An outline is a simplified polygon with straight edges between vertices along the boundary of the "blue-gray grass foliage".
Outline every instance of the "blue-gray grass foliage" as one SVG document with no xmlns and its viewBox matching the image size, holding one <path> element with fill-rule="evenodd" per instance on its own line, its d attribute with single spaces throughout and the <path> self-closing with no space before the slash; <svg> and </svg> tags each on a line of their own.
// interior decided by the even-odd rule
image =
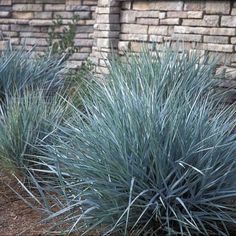
<svg viewBox="0 0 236 236">
<path fill-rule="evenodd" d="M 151 53 L 145 50 L 139 55 L 128 55 L 125 62 L 117 59 L 111 61 L 110 74 L 101 82 L 95 82 L 90 89 L 90 95 L 84 98 L 84 113 L 75 108 L 75 116 L 59 127 L 60 132 L 56 133 L 54 137 L 54 145 L 48 145 L 47 159 L 54 160 L 55 164 L 49 166 L 61 183 L 57 186 L 60 196 L 54 200 L 60 210 L 49 217 L 50 219 L 63 214 L 63 224 L 70 225 L 69 231 L 78 230 L 85 235 L 93 230 L 98 230 L 106 235 L 114 233 L 125 235 L 230 235 L 229 231 L 236 222 L 236 205 L 231 202 L 236 196 L 236 170 L 235 157 L 236 153 L 235 128 L 235 111 L 232 106 L 223 107 L 221 101 L 226 95 L 216 89 L 219 79 L 215 74 L 216 63 L 209 61 L 207 57 L 201 59 L 196 54 L 184 51 L 179 52 L 166 49 L 158 52 Z"/>
<path fill-rule="evenodd" d="M 0 53 L 0 98 L 4 101 L 6 95 L 14 94 L 16 92 L 19 94 L 26 89 L 37 89 L 42 88 L 46 95 L 54 93 L 60 89 L 64 86 L 62 78 L 60 75 L 65 66 L 63 62 L 64 58 L 63 57 L 59 58 L 49 54 L 40 57 L 36 55 L 34 50 L 26 50 L 25 46 L 20 49 L 14 49 L 9 44 L 8 48 Z"/>
<path fill-rule="evenodd" d="M 15 93 L 5 97 L 5 101 L 0 108 L 0 160 L 2 165 L 2 161 L 9 166 L 13 166 L 18 168 L 31 167 L 37 164 L 36 157 L 39 152 L 41 142 L 46 140 L 49 141 L 48 135 L 52 132 L 54 132 L 56 126 L 63 120 L 66 110 L 66 106 L 64 101 L 59 95 L 52 97 L 49 99 L 45 99 L 44 92 L 40 90 L 38 91 L 29 91 L 25 90 L 19 94 L 15 92 Z"/>
</svg>

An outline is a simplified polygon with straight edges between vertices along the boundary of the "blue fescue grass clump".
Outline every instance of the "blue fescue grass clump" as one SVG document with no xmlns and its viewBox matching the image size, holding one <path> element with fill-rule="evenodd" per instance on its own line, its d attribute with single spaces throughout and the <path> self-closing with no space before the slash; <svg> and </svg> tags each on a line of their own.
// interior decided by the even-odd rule
<svg viewBox="0 0 236 236">
<path fill-rule="evenodd" d="M 52 97 L 49 99 L 45 99 L 44 92 L 39 90 L 34 92 L 25 90 L 22 94 L 15 93 L 5 97 L 5 103 L 1 105 L 0 110 L 0 161 L 3 162 L 9 166 L 13 165 L 15 167 L 20 168 L 29 167 L 30 163 L 35 166 L 35 157 L 39 150 L 40 143 L 44 140 L 49 142 L 48 137 L 50 133 L 54 131 L 56 126 L 63 120 L 66 112 L 66 106 L 64 100 L 59 95 Z"/>
<path fill-rule="evenodd" d="M 64 80 L 65 66 L 63 57 L 55 57 L 49 53 L 43 56 L 37 56 L 34 49 L 28 50 L 23 46 L 19 49 L 12 48 L 10 44 L 8 48 L 0 53 L 0 161 L 2 166 L 3 159 L 5 164 L 14 164 L 15 167 L 21 168 L 28 162 L 27 157 L 35 155 L 37 143 L 51 132 L 57 123 L 61 121 L 66 110 L 66 106 L 62 105 L 62 96 L 66 95 L 65 90 L 66 86 Z"/>
<path fill-rule="evenodd" d="M 141 54 L 127 56 L 125 63 L 118 59 L 111 61 L 110 74 L 101 81 L 94 82 L 89 95 L 84 98 L 84 113 L 75 108 L 75 115 L 64 124 L 59 126 L 59 131 L 54 134 L 54 145 L 47 145 L 47 158 L 54 161 L 54 165 L 50 164 L 51 171 L 57 173 L 54 181 L 60 183 L 55 188 L 60 197 L 55 197 L 53 206 L 57 205 L 59 210 L 51 215 L 49 219 L 63 215 L 63 225 L 70 225 L 69 232 L 78 230 L 82 236 L 97 229 L 103 235 L 115 234 L 124 235 L 230 235 L 229 231 L 236 222 L 236 206 L 232 201 L 236 196 L 236 170 L 235 110 L 232 106 L 223 107 L 221 101 L 227 95 L 216 90 L 219 78 L 215 73 L 216 64 L 189 52 L 179 52 L 165 49 L 151 53 L 145 50 Z"/>
<path fill-rule="evenodd" d="M 34 50 L 27 50 L 24 46 L 20 49 L 14 49 L 9 44 L 8 48 L 0 53 L 0 99 L 4 101 L 6 95 L 23 92 L 27 89 L 36 90 L 40 88 L 44 90 L 45 94 L 48 95 L 54 94 L 65 85 L 61 75 L 62 70 L 65 69 L 64 61 L 63 57 L 59 58 L 49 54 L 39 57 Z"/>
</svg>

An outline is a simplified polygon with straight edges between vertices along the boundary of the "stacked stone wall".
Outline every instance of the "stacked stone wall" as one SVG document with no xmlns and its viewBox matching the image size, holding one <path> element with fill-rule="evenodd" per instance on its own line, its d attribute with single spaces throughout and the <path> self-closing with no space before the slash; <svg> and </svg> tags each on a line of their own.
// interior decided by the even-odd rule
<svg viewBox="0 0 236 236">
<path fill-rule="evenodd" d="M 129 50 L 136 52 L 140 52 L 143 43 L 150 44 L 151 48 L 155 44 L 161 44 L 169 42 L 174 46 L 176 41 L 184 41 L 185 48 L 190 49 L 198 49 L 200 53 L 209 52 L 210 57 L 214 58 L 220 56 L 220 71 L 223 69 L 229 73 L 231 77 L 236 78 L 236 25 L 236 1 L 197 1 L 189 0 L 183 1 L 165 0 L 135 0 L 133 1 L 129 0 L 127 1 L 116 1 L 116 12 L 119 12 L 120 19 L 116 19 L 111 13 L 112 22 L 110 24 L 116 23 L 120 31 L 119 35 L 115 40 L 113 37 L 113 48 L 117 48 L 120 54 L 124 50 Z M 96 47 L 99 51 L 104 50 L 102 43 L 98 41 Z M 105 63 L 100 63 L 100 68 Z"/>
<path fill-rule="evenodd" d="M 184 45 L 188 50 L 197 49 L 201 53 L 209 52 L 209 55 L 213 58 L 219 55 L 221 59 L 219 70 L 224 70 L 230 74 L 232 78 L 236 79 L 236 0 L 213 1 L 209 0 L 179 0 L 181 1 L 169 0 L 63 0 L 0 0 L 0 49 L 5 48 L 8 38 L 16 48 L 25 43 L 29 48 L 36 44 L 39 52 L 45 51 L 47 47 L 48 30 L 57 15 L 61 15 L 63 20 L 63 24 L 67 25 L 71 20 L 74 15 L 80 15 L 80 20 L 77 26 L 77 32 L 75 40 L 75 44 L 78 48 L 78 52 L 73 55 L 70 59 L 72 67 L 80 66 L 83 61 L 89 58 L 96 64 L 97 73 L 107 73 L 106 60 L 109 55 L 112 51 L 116 51 L 122 54 L 123 50 L 130 50 L 134 52 L 139 52 L 144 42 L 149 45 L 168 43 L 175 46 L 175 42 L 179 40 L 185 42 Z"/>
<path fill-rule="evenodd" d="M 75 68 L 80 66 L 82 62 L 88 58 L 92 51 L 93 41 L 93 36 L 96 13 L 97 0 L 0 0 L 0 50 L 6 48 L 9 39 L 14 47 L 21 47 L 21 45 L 25 45 L 29 49 L 36 44 L 35 51 L 38 53 L 44 53 L 48 48 L 48 33 L 49 29 L 58 15 L 62 17 L 62 28 L 68 25 L 74 15 L 78 15 L 80 20 L 78 22 L 77 27 L 77 31 L 75 39 L 75 46 L 77 47 L 78 51 L 71 56 L 69 66 Z"/>
</svg>

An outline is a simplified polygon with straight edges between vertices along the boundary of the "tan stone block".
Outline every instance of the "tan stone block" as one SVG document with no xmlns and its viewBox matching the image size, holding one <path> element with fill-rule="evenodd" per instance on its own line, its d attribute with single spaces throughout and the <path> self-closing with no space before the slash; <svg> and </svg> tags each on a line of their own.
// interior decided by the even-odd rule
<svg viewBox="0 0 236 236">
<path fill-rule="evenodd" d="M 6 18 L 11 16 L 11 13 L 8 11 L 0 11 L 0 18 L 5 18 L 6 16 Z"/>
<path fill-rule="evenodd" d="M 138 18 L 137 21 L 137 23 L 143 25 L 141 24 L 148 25 L 159 25 L 159 19 L 157 18 Z"/>
<path fill-rule="evenodd" d="M 222 52 L 233 52 L 234 50 L 234 46 L 229 44 L 215 44 L 209 43 L 205 44 L 206 43 L 202 44 L 202 48 L 205 50 L 213 51 Z"/>
<path fill-rule="evenodd" d="M 85 25 L 89 25 L 93 26 L 95 24 L 95 20 L 85 20 Z"/>
<path fill-rule="evenodd" d="M 187 14 L 187 18 L 202 18 L 203 16 L 203 11 L 188 11 Z"/>
<path fill-rule="evenodd" d="M 231 1 L 225 0 L 223 1 L 206 1 L 206 6 L 205 10 L 207 14 L 229 14 L 230 12 L 230 7 L 231 9 L 230 2 Z"/>
<path fill-rule="evenodd" d="M 172 37 L 172 39 L 177 40 L 183 41 L 198 42 L 202 42 L 202 35 L 190 34 L 173 34 Z"/>
<path fill-rule="evenodd" d="M 186 1 L 184 5 L 184 10 L 187 11 L 200 11 L 205 9 L 205 5 L 206 1 L 202 0 L 198 0 L 194 1 Z"/>
<path fill-rule="evenodd" d="M 221 21 L 221 26 L 232 27 L 236 27 L 236 16 L 222 16 Z"/>
<path fill-rule="evenodd" d="M 38 3 L 40 0 L 12 0 L 12 2 L 13 4 L 18 3 L 29 3 L 27 4 L 32 3 Z M 50 0 L 43 0 L 43 1 L 45 1 L 46 2 Z M 43 2 L 42 1 L 40 3 L 41 3 Z M 51 0 L 54 1 L 56 0 Z"/>
<path fill-rule="evenodd" d="M 234 44 L 236 44 L 236 37 L 232 37 L 231 39 L 231 43 Z M 236 56 L 235 57 L 236 59 Z"/>
<path fill-rule="evenodd" d="M 64 11 L 65 9 L 65 4 L 45 4 L 44 6 L 44 10 L 47 11 Z"/>
<path fill-rule="evenodd" d="M 0 18 L 0 24 L 11 24 L 24 25 L 28 25 L 29 21 L 29 19 L 21 19 L 5 18 Z"/>
<path fill-rule="evenodd" d="M 162 19 L 166 18 L 166 12 L 160 12 L 159 14 L 159 18 Z"/>
<path fill-rule="evenodd" d="M 11 29 L 12 31 L 21 32 L 40 32 L 40 29 L 37 27 L 38 28 L 26 25 L 23 25 L 11 24 Z"/>
<path fill-rule="evenodd" d="M 79 5 L 75 4 L 76 5 L 63 5 L 65 6 L 65 10 L 68 11 L 90 11 L 91 9 L 91 7 L 90 6 L 82 5 L 83 6 Z"/>
<path fill-rule="evenodd" d="M 12 15 L 13 18 L 22 19 L 32 19 L 34 15 L 33 12 L 13 12 Z"/>
<path fill-rule="evenodd" d="M 29 25 L 34 26 L 52 26 L 53 25 L 53 21 L 51 20 L 31 20 L 29 23 Z"/>
<path fill-rule="evenodd" d="M 19 33 L 17 32 L 7 31 L 3 31 L 2 33 L 4 37 L 8 37 L 9 38 L 14 37 L 18 37 L 19 35 Z M 1 26 L 0 28 L 1 30 Z"/>
<path fill-rule="evenodd" d="M 136 10 L 152 10 L 151 5 L 149 2 L 137 1 L 138 2 L 133 2 L 133 8 L 131 9 Z"/>
<path fill-rule="evenodd" d="M 151 10 L 147 11 L 136 11 L 136 15 L 137 17 L 148 18 L 157 18 L 159 17 L 160 19 L 160 14 L 162 14 L 158 11 L 154 11 Z"/>
<path fill-rule="evenodd" d="M 204 36 L 204 37 L 203 41 L 207 43 L 211 43 L 224 44 L 228 44 L 229 42 L 229 37 L 225 36 Z"/>
<path fill-rule="evenodd" d="M 211 28 L 210 31 L 210 35 L 227 35 L 232 36 L 236 35 L 236 29 L 234 28 Z"/>
<path fill-rule="evenodd" d="M 32 45 L 43 46 L 47 46 L 48 44 L 46 39 L 44 38 L 25 38 L 21 39 L 21 44 L 25 44 L 24 43 L 28 45 Z"/>
<path fill-rule="evenodd" d="M 59 16 L 63 18 L 64 19 L 70 19 L 74 16 L 73 12 L 60 11 L 56 12 L 53 12 L 54 19 L 56 16 Z M 45 13 L 47 13 L 46 11 Z"/>
<path fill-rule="evenodd" d="M 203 19 L 199 20 L 201 19 L 183 19 L 183 21 L 182 25 L 197 26 L 213 26 L 213 27 L 215 26 L 219 26 L 219 16 L 217 15 L 205 15 Z"/>
<path fill-rule="evenodd" d="M 126 41 L 126 40 L 141 41 L 147 41 L 148 39 L 148 35 L 146 34 L 135 34 L 131 33 L 129 34 L 120 34 L 120 39 Z"/>
<path fill-rule="evenodd" d="M 153 9 L 167 11 L 179 11 L 183 10 L 184 3 L 182 2 L 184 1 L 172 1 L 168 0 L 164 1 L 165 0 L 160 0 L 155 3 L 153 2 L 149 3 L 150 7 L 150 9 Z"/>
<path fill-rule="evenodd" d="M 150 42 L 155 42 L 162 43 L 163 41 L 163 36 L 154 35 L 150 35 L 149 38 Z"/>
<path fill-rule="evenodd" d="M 66 5 L 76 5 L 74 4 L 81 5 L 82 4 L 82 0 L 66 0 Z M 48 0 L 48 2 L 49 4 L 51 0 Z M 54 0 L 56 1 L 58 0 Z"/>
<path fill-rule="evenodd" d="M 102 38 L 98 38 L 96 42 L 97 47 L 100 48 L 112 48 L 110 47 L 114 48 L 115 46 L 115 49 L 117 44 L 118 46 L 118 40 L 116 39 L 110 39 Z"/>
<path fill-rule="evenodd" d="M 120 17 L 120 22 L 123 23 L 135 23 L 137 15 L 137 11 L 122 11 Z"/>
<path fill-rule="evenodd" d="M 236 15 L 236 8 L 232 8 L 231 13 L 231 15 Z"/>
<path fill-rule="evenodd" d="M 180 19 L 178 18 L 169 18 L 165 19 L 161 19 L 160 22 L 161 25 L 179 25 L 180 21 Z"/>
<path fill-rule="evenodd" d="M 81 46 L 86 47 L 93 46 L 93 44 L 94 40 L 92 39 L 75 39 L 74 42 L 75 42 L 75 46 L 81 47 L 79 46 L 83 47 Z"/>
<path fill-rule="evenodd" d="M 207 26 L 219 26 L 219 22 L 220 16 L 218 15 L 204 15 L 203 22 L 204 20 L 204 25 Z"/>
<path fill-rule="evenodd" d="M 52 19 L 52 12 L 34 12 L 34 18 L 35 18 L 38 19 L 36 18 L 41 19 Z"/>
<path fill-rule="evenodd" d="M 92 6 L 97 6 L 97 0 L 83 0 L 83 4 L 85 5 Z"/>
<path fill-rule="evenodd" d="M 117 31 L 95 31 L 93 35 L 96 38 L 117 38 L 119 37 L 119 33 L 121 32 Z M 86 37 L 82 37 L 83 38 L 89 38 L 88 34 L 84 34 L 85 36 Z M 80 38 L 82 38 L 81 37 L 81 34 L 77 34 L 79 35 L 76 37 Z"/>
<path fill-rule="evenodd" d="M 148 34 L 161 35 L 168 35 L 168 26 L 149 26 Z"/>
<path fill-rule="evenodd" d="M 20 32 L 20 37 L 23 38 L 46 38 L 48 37 L 48 33 L 44 33 L 40 32 L 41 33 L 33 32 Z"/>
<path fill-rule="evenodd" d="M 41 4 L 15 4 L 12 6 L 12 10 L 15 11 L 21 11 L 25 12 L 30 11 L 42 11 L 43 9 L 43 5 Z"/>
<path fill-rule="evenodd" d="M 136 24 L 122 24 L 121 27 L 121 32 L 123 33 L 127 33 L 142 34 L 147 34 L 148 28 L 148 26 L 144 25 L 141 26 Z"/>
<path fill-rule="evenodd" d="M 176 26 L 174 27 L 174 31 L 175 33 L 184 34 L 209 34 L 209 33 L 211 29 L 209 28 L 202 27 L 198 27 L 182 26 Z"/>
<path fill-rule="evenodd" d="M 12 4 L 12 0 L 0 0 L 0 6 L 11 6 Z"/>
<path fill-rule="evenodd" d="M 180 11 L 168 11 L 167 14 L 167 18 L 187 18 L 188 16 L 188 12 Z"/>
<path fill-rule="evenodd" d="M 131 46 L 129 47 L 131 47 L 131 51 L 136 52 L 141 52 L 143 45 L 143 43 L 137 42 L 131 42 Z"/>
</svg>

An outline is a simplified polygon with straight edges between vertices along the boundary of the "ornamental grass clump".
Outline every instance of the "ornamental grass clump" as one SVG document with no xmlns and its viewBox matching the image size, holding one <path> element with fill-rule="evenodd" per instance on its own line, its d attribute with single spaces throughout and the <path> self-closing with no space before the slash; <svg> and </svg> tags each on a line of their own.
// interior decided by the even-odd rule
<svg viewBox="0 0 236 236">
<path fill-rule="evenodd" d="M 56 197 L 54 202 L 59 210 L 47 219 L 63 216 L 62 224 L 69 225 L 68 232 L 79 231 L 82 236 L 98 230 L 100 235 L 205 235 L 229 235 L 236 222 L 236 206 L 234 202 L 236 195 L 236 170 L 235 109 L 231 106 L 224 107 L 221 102 L 226 95 L 216 89 L 220 76 L 215 75 L 216 64 L 193 53 L 172 51 L 168 49 L 151 53 L 145 50 L 140 55 L 128 55 L 125 62 L 117 59 L 111 61 L 110 74 L 101 81 L 94 82 L 89 95 L 84 98 L 84 112 L 75 109 L 75 115 L 65 124 L 59 126 L 59 131 L 54 136 L 54 145 L 48 145 L 47 157 L 56 163 L 49 167 L 56 173 L 60 183 L 56 188 L 61 197 Z"/>
<path fill-rule="evenodd" d="M 59 58 L 54 56 L 49 53 L 41 57 L 37 56 L 34 50 L 28 50 L 24 47 L 18 49 L 14 49 L 9 44 L 8 48 L 0 53 L 0 99 L 4 102 L 6 95 L 10 95 L 16 92 L 19 94 L 24 92 L 25 89 L 38 90 L 39 88 L 43 89 L 45 94 L 48 95 L 54 94 L 60 90 L 64 87 L 62 72 L 65 68 L 64 61 L 63 57 Z"/>
<path fill-rule="evenodd" d="M 39 90 L 40 91 L 34 92 L 25 90 L 24 92 L 11 94 L 11 96 L 6 96 L 4 104 L 1 105 L 0 110 L 0 160 L 2 165 L 20 169 L 29 168 L 37 165 L 42 167 L 42 164 L 39 160 L 41 145 L 42 141 L 50 142 L 49 134 L 54 131 L 56 126 L 63 121 L 64 116 L 67 110 L 65 102 L 59 95 L 52 97 L 49 99 L 45 99 L 44 92 Z"/>
</svg>

